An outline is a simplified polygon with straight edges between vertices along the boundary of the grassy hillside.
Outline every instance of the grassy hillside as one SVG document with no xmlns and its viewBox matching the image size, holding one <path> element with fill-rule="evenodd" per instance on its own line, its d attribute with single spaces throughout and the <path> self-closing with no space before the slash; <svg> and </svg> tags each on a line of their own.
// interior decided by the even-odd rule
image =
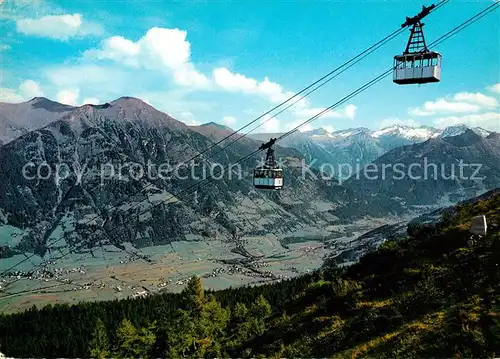
<svg viewBox="0 0 500 359">
<path fill-rule="evenodd" d="M 477 203 L 458 206 L 453 213 L 448 212 L 438 226 L 414 226 L 408 229 L 409 235 L 405 240 L 385 242 L 377 251 L 363 257 L 359 263 L 336 275 L 334 270 L 325 268 L 325 280 L 313 282 L 304 293 L 290 303 L 287 321 L 275 320 L 264 336 L 255 339 L 250 345 L 266 355 L 320 357 L 385 357 L 389 358 L 428 357 L 486 357 L 500 354 L 500 194 L 496 195 Z M 484 239 L 471 240 L 468 231 L 471 217 L 485 213 L 490 226 L 490 232 Z"/>
<path fill-rule="evenodd" d="M 408 228 L 408 236 L 395 241 L 386 241 L 378 250 L 366 255 L 355 265 L 341 269 L 326 263 L 323 269 L 313 274 L 274 284 L 250 288 L 240 288 L 210 293 L 202 291 L 200 280 L 194 277 L 182 294 L 166 294 L 143 299 L 95 303 L 83 303 L 75 306 L 61 305 L 31 310 L 24 313 L 0 316 L 0 352 L 13 356 L 170 357 L 355 357 L 409 358 L 432 357 L 499 357 L 500 350 L 500 193 L 495 193 L 474 203 L 461 204 L 452 211 L 446 211 L 441 222 L 436 225 L 413 225 Z M 471 217 L 485 213 L 490 227 L 487 237 L 472 240 L 468 229 Z"/>
</svg>

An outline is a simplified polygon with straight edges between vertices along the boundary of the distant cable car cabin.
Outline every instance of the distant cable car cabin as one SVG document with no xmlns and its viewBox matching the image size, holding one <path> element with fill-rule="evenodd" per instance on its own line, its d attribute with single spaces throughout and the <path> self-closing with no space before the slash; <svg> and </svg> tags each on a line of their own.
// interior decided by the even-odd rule
<svg viewBox="0 0 500 359">
<path fill-rule="evenodd" d="M 272 138 L 270 141 L 260 146 L 259 149 L 267 149 L 267 153 L 265 162 L 263 166 L 257 167 L 254 171 L 254 187 L 260 189 L 273 189 L 278 190 L 283 187 L 283 169 L 278 167 L 274 156 L 274 151 L 273 146 L 276 141 L 277 140 Z"/>
<path fill-rule="evenodd" d="M 410 18 L 406 17 L 406 22 L 400 27 L 412 26 L 410 36 L 405 50 L 402 55 L 396 55 L 394 59 L 393 82 L 404 85 L 409 84 L 422 84 L 435 82 L 439 82 L 441 78 L 441 66 L 442 58 L 439 53 L 429 50 L 425 42 L 424 34 L 422 29 L 424 25 L 421 21 L 436 5 L 432 5 L 428 7 L 423 6 L 423 10 L 417 16 Z"/>
</svg>

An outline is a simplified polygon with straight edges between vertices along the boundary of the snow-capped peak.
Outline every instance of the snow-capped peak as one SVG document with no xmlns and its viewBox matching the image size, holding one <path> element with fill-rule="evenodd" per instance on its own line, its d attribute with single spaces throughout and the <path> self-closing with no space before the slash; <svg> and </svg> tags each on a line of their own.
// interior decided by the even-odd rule
<svg viewBox="0 0 500 359">
<path fill-rule="evenodd" d="M 477 134 L 483 137 L 485 137 L 489 136 L 492 132 L 484 129 L 480 127 L 475 127 L 470 129 L 475 132 Z"/>
<path fill-rule="evenodd" d="M 464 133 L 469 129 L 467 126 L 463 125 L 456 125 L 454 126 L 450 126 L 445 128 L 441 134 L 440 137 L 451 137 L 458 136 Z"/>
<path fill-rule="evenodd" d="M 479 127 L 467 127 L 466 125 L 460 124 L 461 125 L 450 126 L 444 129 L 445 130 L 441 133 L 440 137 L 452 137 L 460 135 L 464 133 L 469 130 L 473 131 L 473 132 L 482 137 L 486 137 L 492 132 Z"/>
<path fill-rule="evenodd" d="M 372 137 L 377 138 L 384 136 L 396 136 L 411 140 L 420 140 L 424 141 L 430 138 L 435 137 L 440 134 L 438 131 L 432 128 L 428 127 L 415 127 L 417 128 L 406 126 L 395 125 L 393 126 L 387 127 L 380 130 L 372 132 Z"/>
</svg>

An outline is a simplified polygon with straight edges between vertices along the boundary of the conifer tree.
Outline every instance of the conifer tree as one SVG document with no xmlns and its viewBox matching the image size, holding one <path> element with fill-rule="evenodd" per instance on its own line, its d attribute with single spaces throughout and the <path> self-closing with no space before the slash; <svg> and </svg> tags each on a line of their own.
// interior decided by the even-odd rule
<svg viewBox="0 0 500 359">
<path fill-rule="evenodd" d="M 96 322 L 92 336 L 92 340 L 89 344 L 89 355 L 94 358 L 104 358 L 109 356 L 109 344 L 107 332 L 105 325 L 99 317 Z"/>
</svg>

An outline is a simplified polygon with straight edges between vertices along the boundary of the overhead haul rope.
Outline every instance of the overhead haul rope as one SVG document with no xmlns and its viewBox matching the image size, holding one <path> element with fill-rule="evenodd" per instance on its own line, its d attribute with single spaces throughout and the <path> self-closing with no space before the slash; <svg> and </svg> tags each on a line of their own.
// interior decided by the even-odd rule
<svg viewBox="0 0 500 359">
<path fill-rule="evenodd" d="M 363 56 L 366 53 L 368 53 L 378 46 L 379 44 L 384 42 L 388 39 L 392 39 L 395 35 L 395 33 L 399 33 L 403 29 L 398 29 L 398 30 L 389 35 L 385 38 L 342 65 L 328 74 L 324 76 L 285 101 L 281 104 L 276 106 L 275 107 L 243 127 L 214 144 L 191 159 L 186 162 L 188 162 L 197 157 L 201 155 L 205 152 L 214 147 L 226 139 L 237 133 L 242 129 L 247 127 L 279 107 L 288 102 L 299 95 L 328 77 L 343 67 L 352 62 L 356 59 Z M 352 96 L 331 106 L 313 117 L 297 127 L 296 129 L 300 128 L 304 124 L 312 121 L 316 119 L 321 116 L 328 111 L 336 107 L 342 103 L 355 96 L 360 91 L 355 91 Z M 154 208 L 187 191 L 196 186 L 198 186 L 207 181 L 207 179 L 204 179 L 184 189 L 164 200 L 152 206 Z M 2 272 L 0 275 L 1 276 L 28 260 L 36 254 L 33 254 Z M 252 156 L 257 153 L 262 151 L 258 149 L 234 163 L 226 167 L 227 169 L 234 165 L 244 161 Z M 434 9 L 434 11 L 441 6 L 450 0 L 444 0 L 439 3 Z M 327 80 L 312 91 L 308 92 L 304 97 L 322 86 L 330 80 Z M 64 238 L 64 236 L 49 244 L 54 244 Z M 99 218 L 101 216 L 97 216 L 86 223 L 92 222 L 95 219 Z M 287 134 L 280 136 L 279 140 L 285 137 L 290 133 Z M 140 215 L 147 212 L 152 208 L 150 208 L 145 211 L 139 214 Z M 114 230 L 113 228 L 109 231 L 105 230 L 108 234 Z M 224 148 L 226 148 L 230 145 L 237 141 L 234 141 Z M 245 136 L 240 136 L 238 140 L 244 137 Z M 363 86 L 363 90 L 367 88 Z M 124 222 L 129 223 L 129 220 Z M 370 87 L 373 83 L 372 84 L 367 87 Z M 297 102 L 301 100 L 299 99 Z"/>
<path fill-rule="evenodd" d="M 278 141 L 290 135 L 295 132 L 301 127 L 315 120 L 323 115 L 327 112 L 352 98 L 353 97 L 367 89 L 387 76 L 395 69 L 392 67 L 353 92 L 336 103 L 326 108 L 315 115 L 279 137 L 275 140 Z M 496 9 L 500 4 L 499 2 L 495 2 L 461 24 L 457 26 L 430 44 L 429 47 L 431 47 L 439 44 L 456 34 Z"/>
<path fill-rule="evenodd" d="M 323 115 L 323 114 L 369 88 L 393 71 L 395 67 L 390 67 L 392 68 L 376 77 L 341 100 L 312 117 L 295 128 L 280 136 L 278 140 L 282 139 L 296 131 L 302 126 L 315 120 Z M 432 42 L 430 46 L 434 46 L 443 42 L 455 35 L 493 11 L 497 9 L 500 4 L 498 3 L 494 3 L 473 16 L 451 30 L 433 42 Z M 187 191 L 192 188 L 204 184 L 207 180 L 211 180 L 211 178 L 207 178 L 192 185 L 176 194 L 171 196 L 165 200 L 161 201 L 151 207 L 154 208 L 166 202 L 182 193 Z M 257 149 L 234 163 L 226 167 L 225 169 L 229 169 L 232 165 L 240 163 L 248 159 L 254 155 L 262 151 L 261 149 Z M 17 280 L 7 284 L 9 285 L 15 283 Z M 142 213 L 141 213 L 142 214 L 148 212 L 151 208 Z M 9 293 L 9 295 L 16 294 L 14 293 Z"/>
<path fill-rule="evenodd" d="M 340 101 L 317 114 L 290 131 L 278 138 L 282 139 L 289 135 L 305 124 L 313 121 L 321 116 L 328 111 L 336 107 L 370 87 L 388 75 L 393 69 L 391 66 L 391 69 L 378 76 L 363 86 L 353 92 Z M 496 9 L 499 5 L 498 3 L 494 3 L 448 32 L 430 45 L 431 46 L 441 43 L 469 26 Z M 182 193 L 187 191 L 192 188 L 206 183 L 207 179 L 204 179 L 171 196 L 165 200 L 161 201 L 153 206 L 154 208 L 161 204 L 166 202 Z M 226 169 L 231 167 L 233 165 L 244 161 L 262 150 L 255 150 L 255 151 L 237 161 L 233 164 L 226 167 Z M 2 275 L 26 260 L 26 259 L 3 272 Z M 141 213 L 142 214 L 147 212 L 151 209 L 149 209 Z"/>
</svg>

